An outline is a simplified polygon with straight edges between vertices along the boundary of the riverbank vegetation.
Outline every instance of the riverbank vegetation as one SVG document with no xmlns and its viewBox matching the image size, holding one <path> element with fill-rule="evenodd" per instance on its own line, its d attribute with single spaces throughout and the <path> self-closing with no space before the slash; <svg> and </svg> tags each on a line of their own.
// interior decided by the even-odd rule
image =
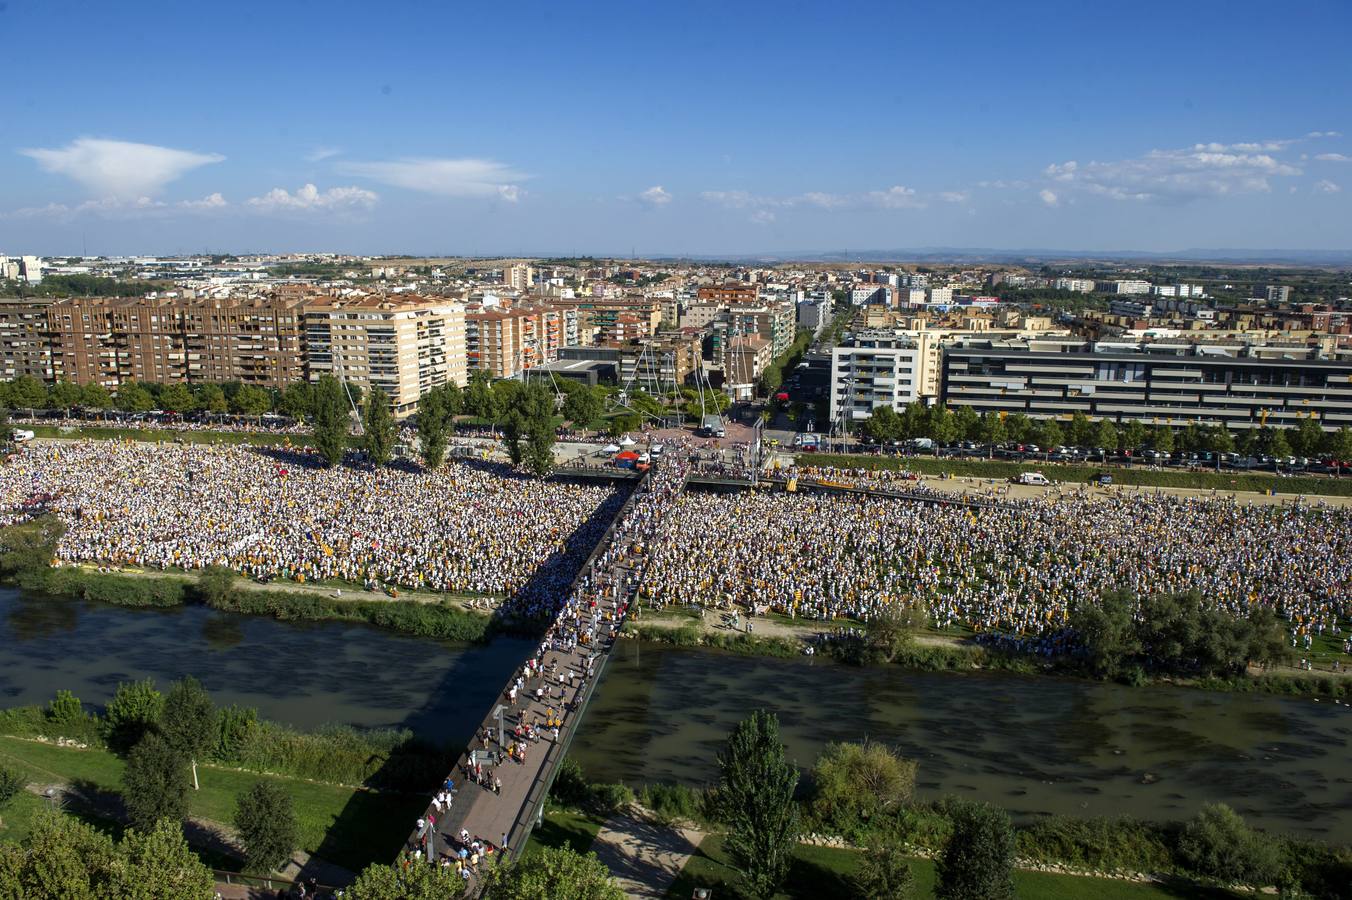
<svg viewBox="0 0 1352 900">
<path fill-rule="evenodd" d="M 1285 477 L 1244 472 L 1224 472 L 1150 469 L 1113 466 L 1068 464 L 1035 460 L 1024 462 L 942 458 L 915 456 L 902 457 L 865 454 L 833 454 L 815 453 L 799 455 L 796 460 L 798 465 L 877 470 L 908 471 L 935 477 L 970 477 L 1006 482 L 1024 472 L 1039 471 L 1055 482 L 1091 484 L 1105 471 L 1111 474 L 1115 485 L 1225 491 L 1311 495 L 1352 496 L 1352 478 L 1300 476 Z"/>
<path fill-rule="evenodd" d="M 1157 823 L 1131 819 L 1050 817 L 1016 827 L 1001 808 L 949 798 L 925 802 L 914 798 L 918 766 L 881 743 L 829 744 L 793 791 L 784 789 L 799 777 L 784 760 L 773 717 L 758 712 L 736 728 L 718 759 L 719 784 L 700 790 L 682 786 L 648 786 L 639 796 L 660 822 L 694 821 L 711 832 L 669 896 L 688 897 L 697 886 L 749 897 L 876 896 L 858 885 L 860 870 L 897 879 L 895 853 L 905 857 L 913 892 L 897 896 L 928 896 L 931 889 L 948 884 L 938 896 L 1003 896 L 1011 878 L 1016 892 L 1045 884 L 1049 897 L 1230 897 L 1232 885 L 1279 889 L 1287 896 L 1345 899 L 1352 876 L 1352 849 L 1257 831 L 1223 804 L 1207 805 L 1190 821 Z M 1168 888 L 1128 881 L 1072 877 L 1072 873 L 1178 882 Z M 799 834 L 811 836 L 812 847 L 797 842 Z M 978 893 L 960 891 L 979 884 Z"/>
</svg>

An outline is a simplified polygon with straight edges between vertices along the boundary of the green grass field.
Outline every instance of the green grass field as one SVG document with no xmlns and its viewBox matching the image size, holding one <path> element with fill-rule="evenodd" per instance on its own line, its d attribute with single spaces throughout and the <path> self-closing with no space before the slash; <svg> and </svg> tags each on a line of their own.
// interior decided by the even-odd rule
<svg viewBox="0 0 1352 900">
<path fill-rule="evenodd" d="M 224 444 L 249 444 L 275 446 L 287 443 L 298 445 L 306 443 L 308 435 L 302 434 L 287 435 L 249 432 L 178 430 L 155 428 L 85 427 L 64 428 L 52 425 L 23 426 L 40 438 L 74 439 L 129 440 L 141 442 L 168 442 L 178 438 L 189 443 Z"/>
<path fill-rule="evenodd" d="M 1143 884 L 1112 879 L 1062 875 L 1016 870 L 1014 877 L 1017 896 L 1044 900 L 1165 900 L 1169 898 L 1194 898 L 1198 900 L 1232 900 L 1240 895 L 1187 884 Z M 795 851 L 786 883 L 773 900 L 816 900 L 827 897 L 853 897 L 848 879 L 858 867 L 861 856 L 859 851 L 801 845 Z M 739 874 L 731 868 L 720 835 L 711 835 L 706 838 L 667 894 L 671 900 L 688 900 L 696 888 L 710 888 L 719 900 L 738 896 Z M 914 897 L 933 897 L 935 870 L 932 860 L 914 859 L 910 864 L 915 880 Z"/>
<path fill-rule="evenodd" d="M 600 829 L 604 823 L 599 817 L 565 809 L 551 808 L 546 811 L 542 824 L 532 832 L 526 846 L 525 854 L 539 847 L 567 847 L 579 853 L 585 853 L 590 850 Z"/>
<path fill-rule="evenodd" d="M 1236 472 L 1197 472 L 1037 462 L 1015 462 L 998 460 L 940 459 L 925 457 L 878 456 L 863 454 L 800 454 L 796 458 L 799 465 L 898 470 L 903 469 L 927 475 L 950 475 L 1005 480 L 1024 471 L 1040 471 L 1053 481 L 1089 483 L 1101 472 L 1108 471 L 1118 485 L 1204 489 L 1315 495 L 1352 496 L 1352 478 L 1335 478 L 1319 476 L 1279 477 L 1274 475 Z"/>
<path fill-rule="evenodd" d="M 280 783 L 292 797 L 300 833 L 300 847 L 307 852 L 357 872 L 372 862 L 387 863 L 395 857 L 425 805 L 425 798 L 413 795 L 367 791 L 293 778 L 265 775 L 209 766 L 199 766 L 200 790 L 189 792 L 189 815 L 231 827 L 237 797 L 261 779 Z M 78 786 L 84 794 L 95 794 L 114 808 L 120 801 L 123 760 L 108 752 L 64 747 L 8 736 L 0 736 L 0 763 L 19 769 L 35 784 L 65 784 Z M 5 813 L 0 840 L 18 841 L 26 834 L 34 814 L 47 802 L 26 792 Z M 94 810 L 96 818 L 107 809 Z"/>
</svg>

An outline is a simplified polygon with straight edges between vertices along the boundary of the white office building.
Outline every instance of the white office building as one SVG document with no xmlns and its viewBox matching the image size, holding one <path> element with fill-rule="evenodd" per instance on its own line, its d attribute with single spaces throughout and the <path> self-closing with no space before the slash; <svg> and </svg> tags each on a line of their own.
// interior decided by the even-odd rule
<svg viewBox="0 0 1352 900">
<path fill-rule="evenodd" d="M 922 365 L 921 350 L 913 339 L 898 330 L 866 330 L 853 333 L 846 340 L 832 348 L 831 373 L 830 416 L 833 421 L 838 421 L 844 413 L 854 420 L 866 420 L 878 406 L 890 406 L 898 411 L 918 398 Z"/>
</svg>

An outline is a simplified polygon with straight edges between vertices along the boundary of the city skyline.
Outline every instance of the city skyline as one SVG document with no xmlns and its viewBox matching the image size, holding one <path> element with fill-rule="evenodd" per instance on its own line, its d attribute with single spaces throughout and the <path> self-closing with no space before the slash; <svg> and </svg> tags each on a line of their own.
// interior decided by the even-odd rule
<svg viewBox="0 0 1352 900">
<path fill-rule="evenodd" d="M 326 15 L 243 5 L 208 23 L 171 4 L 137 3 L 132 11 L 17 0 L 0 7 L 0 22 L 15 36 L 11 115 L 0 135 L 0 253 L 109 254 L 255 250 L 488 254 L 790 255 L 850 247 L 1025 247 L 1162 252 L 1191 248 L 1352 249 L 1352 126 L 1346 109 L 1325 99 L 1352 94 L 1352 80 L 1337 60 L 1352 14 L 1343 3 L 1312 3 L 1300 19 L 1253 3 L 1178 8 L 1138 3 L 1128 21 L 1053 2 L 1018 11 L 978 2 L 943 11 L 864 4 L 847 16 L 824 6 L 683 7 L 680 14 L 615 5 L 568 17 L 544 6 L 516 9 L 511 20 L 481 9 L 393 8 L 365 25 L 340 4 Z M 80 64 L 52 66 L 52 45 Z"/>
</svg>

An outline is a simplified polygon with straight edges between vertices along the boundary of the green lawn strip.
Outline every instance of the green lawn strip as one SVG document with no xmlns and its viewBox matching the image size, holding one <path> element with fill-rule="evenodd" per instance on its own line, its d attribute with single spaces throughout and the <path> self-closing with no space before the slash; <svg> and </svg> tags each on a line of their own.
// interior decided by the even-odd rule
<svg viewBox="0 0 1352 900">
<path fill-rule="evenodd" d="M 425 797 L 361 790 L 343 786 L 199 765 L 200 791 L 189 791 L 189 814 L 231 827 L 237 797 L 261 779 L 281 783 L 291 795 L 299 828 L 300 849 L 356 871 L 375 861 L 387 862 L 396 856 L 414 821 L 425 805 Z M 0 735 L 0 761 L 21 767 L 34 783 L 82 783 L 98 790 L 120 792 L 123 761 L 109 752 L 65 747 Z"/>
<path fill-rule="evenodd" d="M 1122 485 L 1258 492 L 1271 491 L 1284 494 L 1313 494 L 1352 496 L 1352 478 L 1335 478 L 1304 476 L 1285 478 L 1272 475 L 1228 471 L 1214 472 L 1196 472 L 1093 465 L 1079 465 L 1037 461 L 1017 462 L 996 460 L 942 459 L 922 457 L 879 456 L 864 454 L 801 454 L 796 457 L 798 465 L 889 470 L 907 470 L 928 475 L 949 475 L 1006 480 L 1022 472 L 1039 471 L 1054 481 L 1087 483 L 1105 471 L 1111 474 L 1115 484 Z"/>
<path fill-rule="evenodd" d="M 308 432 L 286 433 L 197 430 L 177 430 L 170 428 L 141 428 L 84 426 L 30 425 L 23 427 L 34 432 L 35 438 L 60 439 L 128 440 L 153 443 L 168 442 L 178 438 L 187 443 L 212 444 L 246 444 L 264 446 L 280 446 L 288 443 L 294 446 L 309 445 L 312 436 Z M 348 436 L 347 443 L 349 447 L 361 447 L 360 437 Z"/>
<path fill-rule="evenodd" d="M 1188 885 L 1138 883 L 1121 880 L 1015 870 L 1014 879 L 1017 896 L 1053 900 L 1160 900 L 1183 897 L 1201 900 L 1228 900 L 1240 896 L 1230 892 Z M 789 873 L 780 892 L 774 894 L 774 900 L 816 900 L 823 897 L 853 897 L 848 880 L 860 864 L 861 852 L 856 850 L 800 845 L 794 851 Z M 687 900 L 696 888 L 711 888 L 716 898 L 738 897 L 737 887 L 741 876 L 730 866 L 722 835 L 707 836 L 665 896 L 674 900 Z M 932 860 L 917 858 L 910 861 L 915 883 L 914 897 L 934 896 L 935 870 Z"/>
<path fill-rule="evenodd" d="M 590 851 L 604 822 L 599 817 L 567 809 L 552 808 L 545 813 L 543 823 L 532 831 L 524 852 L 529 853 L 542 847 L 557 848 L 566 847 L 578 853 L 586 853 Z"/>
</svg>

